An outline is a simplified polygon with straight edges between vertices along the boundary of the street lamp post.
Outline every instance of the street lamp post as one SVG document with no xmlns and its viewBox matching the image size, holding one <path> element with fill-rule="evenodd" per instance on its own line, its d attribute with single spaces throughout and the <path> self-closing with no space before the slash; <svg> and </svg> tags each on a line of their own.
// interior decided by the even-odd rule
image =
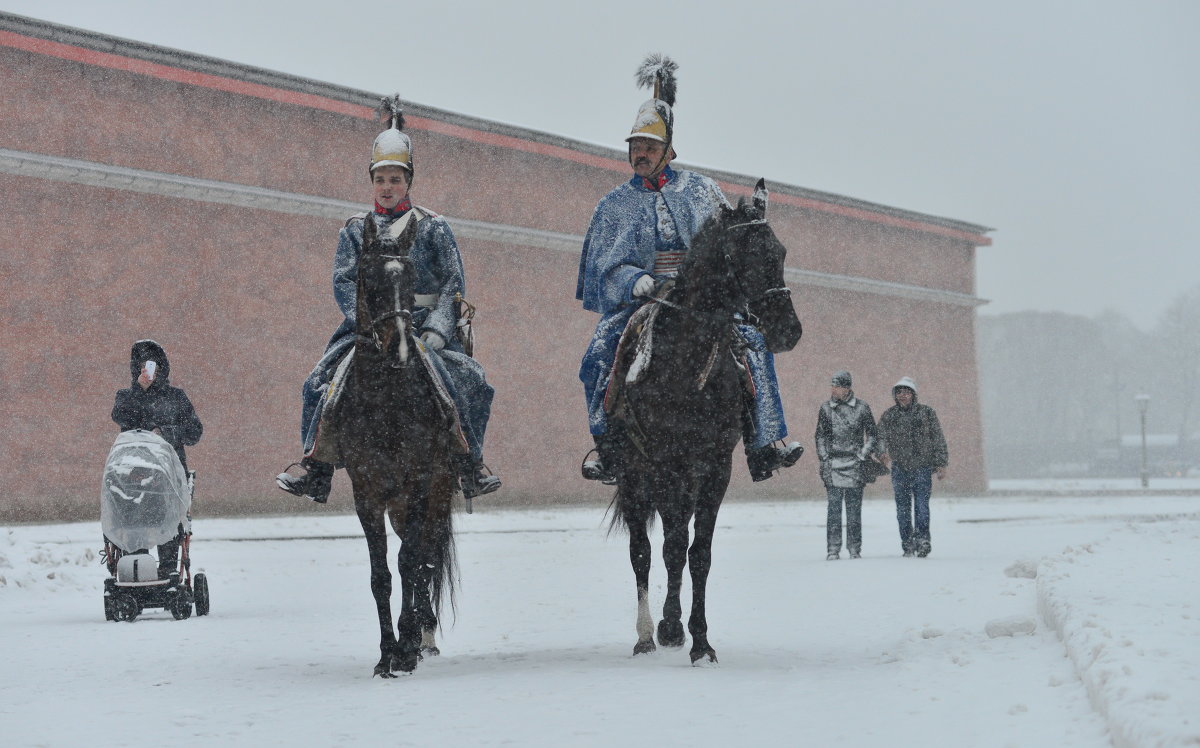
<svg viewBox="0 0 1200 748">
<path fill-rule="evenodd" d="M 1139 394 L 1134 397 L 1140 415 L 1141 431 L 1141 473 L 1140 471 L 1141 485 L 1144 488 L 1148 488 L 1148 472 L 1147 449 L 1146 422 L 1146 417 L 1151 397 L 1146 394 Z"/>
</svg>

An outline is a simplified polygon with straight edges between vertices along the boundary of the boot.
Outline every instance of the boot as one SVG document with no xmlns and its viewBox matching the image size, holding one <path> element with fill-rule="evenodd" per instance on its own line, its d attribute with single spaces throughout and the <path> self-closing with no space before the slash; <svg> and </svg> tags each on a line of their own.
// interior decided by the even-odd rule
<svg viewBox="0 0 1200 748">
<path fill-rule="evenodd" d="M 615 485 L 618 480 L 618 474 L 620 466 L 619 438 L 611 430 L 603 434 L 594 436 L 596 459 L 590 460 L 585 460 L 581 468 L 582 476 L 587 480 L 597 480 L 606 485 Z"/>
<path fill-rule="evenodd" d="M 464 499 L 469 500 L 477 496 L 492 493 L 501 487 L 501 481 L 499 476 L 485 474 L 483 462 L 477 462 L 469 455 L 463 455 L 455 459 L 456 466 Z"/>
<path fill-rule="evenodd" d="M 779 446 L 772 444 L 759 448 L 746 450 L 747 462 L 753 482 L 763 481 L 772 477 L 774 471 L 794 465 L 802 455 L 804 451 L 803 446 L 797 442 L 792 442 Z"/>
<path fill-rule="evenodd" d="M 307 471 L 303 476 L 297 477 L 291 475 L 285 471 L 276 477 L 276 483 L 282 490 L 297 496 L 307 497 L 318 503 L 326 503 L 330 494 L 332 478 L 335 469 L 333 465 L 305 457 L 300 463 L 294 463 L 287 468 L 299 465 Z"/>
</svg>

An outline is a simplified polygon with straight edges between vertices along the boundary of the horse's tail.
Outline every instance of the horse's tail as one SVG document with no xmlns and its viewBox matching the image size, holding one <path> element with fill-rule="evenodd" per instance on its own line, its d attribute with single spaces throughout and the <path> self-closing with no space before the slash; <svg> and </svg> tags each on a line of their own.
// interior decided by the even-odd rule
<svg viewBox="0 0 1200 748">
<path fill-rule="evenodd" d="M 431 516 L 433 540 L 429 549 L 427 563 L 432 567 L 429 582 L 430 601 L 434 612 L 440 620 L 443 600 L 449 600 L 452 614 L 456 614 L 456 598 L 458 574 L 451 503 L 449 499 Z M 454 497 L 451 491 L 450 498 Z"/>
<path fill-rule="evenodd" d="M 605 515 L 611 515 L 609 523 L 608 534 L 616 532 L 626 532 L 636 523 L 644 524 L 649 529 L 656 515 L 653 506 L 646 507 L 643 502 L 638 500 L 636 492 L 626 481 L 622 481 L 617 488 L 607 510 Z"/>
</svg>

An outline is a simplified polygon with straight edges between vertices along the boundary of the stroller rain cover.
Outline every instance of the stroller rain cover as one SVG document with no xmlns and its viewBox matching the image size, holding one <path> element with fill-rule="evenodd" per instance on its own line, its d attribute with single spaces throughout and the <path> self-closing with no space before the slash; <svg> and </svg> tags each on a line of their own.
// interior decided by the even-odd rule
<svg viewBox="0 0 1200 748">
<path fill-rule="evenodd" d="M 111 449 L 106 462 L 101 492 L 101 522 L 104 535 L 126 552 L 152 548 L 176 537 L 181 523 L 186 531 L 190 530 L 189 514 L 191 497 L 186 473 L 173 447 L 161 437 L 149 431 L 131 430 L 119 434 Z"/>
</svg>

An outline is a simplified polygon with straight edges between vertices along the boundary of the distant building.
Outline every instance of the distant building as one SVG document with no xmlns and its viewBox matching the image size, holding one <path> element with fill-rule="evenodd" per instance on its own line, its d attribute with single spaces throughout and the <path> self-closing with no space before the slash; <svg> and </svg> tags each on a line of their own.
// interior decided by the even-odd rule
<svg viewBox="0 0 1200 748">
<path fill-rule="evenodd" d="M 373 113 L 381 92 L 372 93 L 0 13 L 0 194 L 0 266 L 6 279 L 0 359 L 5 384 L 0 460 L 6 500 L 0 504 L 0 521 L 94 516 L 101 469 L 116 429 L 108 419 L 114 390 L 128 385 L 127 358 L 131 341 L 149 336 L 163 343 L 173 363 L 173 379 L 187 390 L 205 423 L 205 437 L 188 455 L 200 475 L 197 511 L 292 511 L 304 504 L 276 490 L 272 476 L 298 455 L 299 387 L 340 318 L 328 291 L 335 236 L 346 217 L 367 207 L 366 154 L 380 126 Z M 579 463 L 589 445 L 577 365 L 596 320 L 572 298 L 581 239 L 597 200 L 631 173 L 623 151 L 413 104 L 406 110 L 416 149 L 415 200 L 447 215 L 461 243 L 477 320 L 478 353 L 497 392 L 487 454 L 506 484 L 487 504 L 606 501 L 610 490 L 580 480 Z M 732 495 L 759 497 L 821 495 L 811 444 L 815 415 L 833 370 L 851 369 L 858 393 L 881 413 L 899 375 L 915 376 L 923 400 L 936 406 L 951 445 L 952 467 L 946 492 L 973 493 L 985 488 L 975 350 L 975 249 L 990 244 L 987 227 L 772 182 L 771 220 L 789 250 L 787 279 L 806 333 L 798 349 L 777 359 L 792 435 L 811 447 L 800 466 L 767 483 L 751 485 L 739 458 Z M 708 171 L 733 199 L 749 193 L 758 176 Z M 347 507 L 348 482 L 339 476 L 332 504 Z M 605 103 L 634 111 L 638 99 Z"/>
</svg>

